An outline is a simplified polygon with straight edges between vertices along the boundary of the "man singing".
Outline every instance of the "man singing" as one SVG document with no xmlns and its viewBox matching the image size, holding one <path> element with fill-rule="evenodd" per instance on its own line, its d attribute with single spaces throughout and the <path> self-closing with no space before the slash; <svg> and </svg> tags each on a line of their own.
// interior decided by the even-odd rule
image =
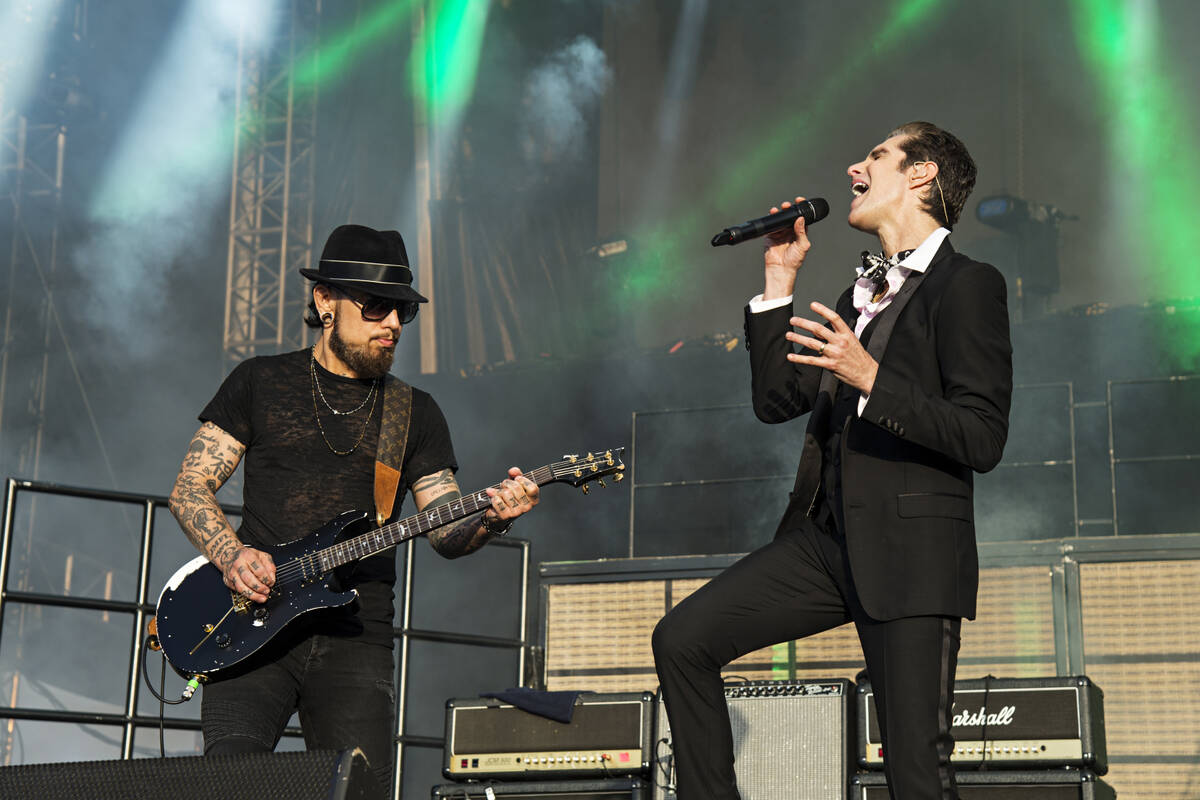
<svg viewBox="0 0 1200 800">
<path fill-rule="evenodd" d="M 955 252 L 947 239 L 975 183 L 976 165 L 960 140 L 926 121 L 903 124 L 848 170 L 853 197 L 848 224 L 878 238 L 883 257 L 864 254 L 859 279 L 838 298 L 835 311 L 815 301 L 809 307 L 825 324 L 793 316 L 793 286 L 810 246 L 803 217 L 766 241 L 764 292 L 751 300 L 745 314 L 755 414 L 766 423 L 779 423 L 810 413 L 794 489 L 773 541 L 738 562 L 669 612 L 654 631 L 653 646 L 674 740 L 680 800 L 737 799 L 732 740 L 720 669 L 748 652 L 854 621 L 876 701 L 891 800 L 952 800 L 958 796 L 950 765 L 952 693 L 962 617 L 974 618 L 978 569 L 973 517 L 973 471 L 986 472 L 1000 462 L 1007 435 L 1012 375 L 1005 282 L 997 269 Z"/>
<path fill-rule="evenodd" d="M 387 522 L 398 518 L 405 488 L 412 493 L 418 511 L 458 499 L 457 466 L 445 418 L 433 398 L 422 390 L 386 382 L 400 333 L 426 299 L 414 290 L 404 244 L 398 232 L 344 224 L 330 234 L 317 270 L 300 270 L 314 283 L 305 323 L 321 332 L 313 348 L 247 360 L 236 367 L 204 410 L 170 497 L 170 507 L 190 541 L 223 572 L 226 586 L 257 604 L 266 603 L 277 569 L 265 547 L 299 539 L 343 512 L 356 509 L 378 511 L 376 499 L 386 500 Z M 244 666 L 203 687 L 202 718 L 206 755 L 273 751 L 292 713 L 297 710 L 309 749 L 362 748 L 382 787 L 390 787 L 394 736 L 393 586 L 395 581 L 395 550 L 387 550 L 339 570 L 342 587 L 357 589 L 358 599 L 348 608 L 314 612 L 294 622 Z M 513 467 L 498 489 L 489 489 L 491 508 L 430 532 L 427 537 L 440 555 L 453 558 L 478 549 L 538 503 L 538 486 Z M 385 391 L 398 391 L 408 407 L 387 450 L 397 451 L 399 478 L 379 495 L 376 485 Z M 235 533 L 218 505 L 214 494 L 244 460 L 243 522 Z"/>
</svg>

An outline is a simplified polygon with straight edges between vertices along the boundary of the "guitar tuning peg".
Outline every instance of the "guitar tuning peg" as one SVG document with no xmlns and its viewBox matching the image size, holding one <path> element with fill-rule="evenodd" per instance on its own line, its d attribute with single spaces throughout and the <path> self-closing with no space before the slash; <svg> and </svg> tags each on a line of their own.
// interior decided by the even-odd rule
<svg viewBox="0 0 1200 800">
<path fill-rule="evenodd" d="M 605 484 L 604 480 L 600 479 L 599 478 L 598 483 L 601 488 L 606 488 L 606 484 Z"/>
<path fill-rule="evenodd" d="M 580 487 L 582 492 L 586 495 L 589 493 L 589 489 L 590 489 L 589 485 L 585 484 L 584 484 Z"/>
<path fill-rule="evenodd" d="M 614 482 L 622 482 L 625 476 L 624 472 L 617 472 L 614 476 Z"/>
</svg>

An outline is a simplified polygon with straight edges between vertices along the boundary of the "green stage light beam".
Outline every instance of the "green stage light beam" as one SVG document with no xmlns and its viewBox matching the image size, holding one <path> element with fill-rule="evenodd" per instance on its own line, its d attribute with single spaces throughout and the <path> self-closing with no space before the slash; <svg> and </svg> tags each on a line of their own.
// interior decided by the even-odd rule
<svg viewBox="0 0 1200 800">
<path fill-rule="evenodd" d="M 858 50 L 831 73 L 804 103 L 804 108 L 779 120 L 765 137 L 730 148 L 732 152 L 748 153 L 746 157 L 725 167 L 712 180 L 706 193 L 743 193 L 769 175 L 787 154 L 824 125 L 836 100 L 843 96 L 848 85 L 881 60 L 887 57 L 921 25 L 929 20 L 946 4 L 946 0 L 902 0 L 893 5 L 891 14 L 874 34 L 868 37 L 869 47 Z M 649 244 L 639 249 L 620 288 L 623 301 L 662 301 L 677 289 L 686 272 L 687 252 L 697 241 L 706 240 L 702 227 L 711 222 L 690 211 L 635 232 L 636 240 Z"/>
<path fill-rule="evenodd" d="M 437 114 L 459 117 L 473 95 L 488 16 L 490 12 L 490 0 L 435 0 L 431 5 L 430 22 L 414 49 L 413 59 L 422 59 L 426 78 L 423 86 L 419 81 L 416 89 L 421 95 L 418 100 L 427 103 L 429 108 Z"/>
<path fill-rule="evenodd" d="M 1200 272 L 1194 256 L 1200 249 L 1200 227 L 1195 225 L 1193 206 L 1180 200 L 1180 188 L 1200 182 L 1200 160 L 1196 156 L 1195 92 L 1181 90 L 1186 83 L 1161 36 L 1157 4 L 1136 0 L 1072 0 L 1076 39 L 1104 104 L 1110 162 L 1105 168 L 1115 177 L 1110 186 L 1110 218 L 1121 221 L 1114 233 L 1123 264 L 1144 264 L 1143 273 L 1156 298 L 1173 298 L 1194 294 Z M 1176 362 L 1193 368 L 1200 363 L 1200 330 L 1193 324 L 1163 340 L 1164 346 Z"/>
<path fill-rule="evenodd" d="M 307 90 L 332 84 L 344 74 L 373 47 L 389 41 L 389 35 L 410 17 L 418 0 L 393 0 L 378 5 L 366 16 L 349 24 L 341 31 L 333 35 L 316 49 L 308 51 L 297 57 L 292 71 L 294 84 L 299 89 Z"/>
</svg>

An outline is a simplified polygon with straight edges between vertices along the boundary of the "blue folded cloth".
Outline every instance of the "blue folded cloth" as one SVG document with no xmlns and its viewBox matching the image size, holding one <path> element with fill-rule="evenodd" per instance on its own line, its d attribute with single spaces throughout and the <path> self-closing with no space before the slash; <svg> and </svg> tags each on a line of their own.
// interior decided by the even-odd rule
<svg viewBox="0 0 1200 800">
<path fill-rule="evenodd" d="M 577 698 L 583 692 L 575 691 L 544 691 L 518 687 L 496 692 L 483 693 L 481 696 L 500 700 L 530 713 L 563 723 L 570 723 Z"/>
</svg>

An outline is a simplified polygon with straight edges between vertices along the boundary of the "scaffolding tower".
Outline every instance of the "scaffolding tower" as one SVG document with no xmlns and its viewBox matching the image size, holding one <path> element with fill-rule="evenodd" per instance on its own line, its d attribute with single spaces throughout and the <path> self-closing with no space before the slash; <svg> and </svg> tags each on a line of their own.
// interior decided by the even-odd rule
<svg viewBox="0 0 1200 800">
<path fill-rule="evenodd" d="M 259 52 L 240 43 L 238 64 L 239 74 L 236 103 L 223 342 L 224 370 L 253 355 L 276 353 L 305 346 L 310 340 L 301 313 L 307 302 L 306 283 L 297 270 L 311 266 L 313 255 L 313 206 L 315 179 L 315 144 L 318 98 L 315 80 L 298 86 L 294 67 L 301 58 L 315 58 L 322 0 L 288 0 L 280 37 L 272 48 Z"/>
<path fill-rule="evenodd" d="M 64 109 L 40 97 L 29 103 L 30 111 L 5 102 L 5 86 L 0 82 L 0 248 L 8 268 L 5 276 L 2 342 L 0 353 L 0 473 L 38 479 L 42 439 L 44 434 L 47 381 L 56 322 L 53 292 L 59 257 L 60 225 L 67 132 Z M 62 15 L 75 26 L 71 34 L 81 38 L 80 13 Z M 55 97 L 47 88 L 59 75 L 52 74 L 38 85 L 38 92 Z"/>
</svg>

